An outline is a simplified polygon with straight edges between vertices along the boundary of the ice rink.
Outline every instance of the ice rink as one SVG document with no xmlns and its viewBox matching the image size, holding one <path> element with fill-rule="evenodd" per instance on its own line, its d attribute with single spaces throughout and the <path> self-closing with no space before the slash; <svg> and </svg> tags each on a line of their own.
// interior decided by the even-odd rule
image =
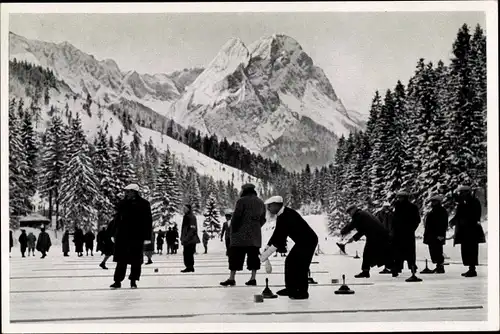
<svg viewBox="0 0 500 334">
<path fill-rule="evenodd" d="M 110 259 L 108 263 L 109 270 L 99 269 L 100 255 L 77 257 L 72 252 L 70 257 L 64 258 L 60 251 L 60 246 L 54 246 L 44 260 L 38 252 L 35 257 L 21 258 L 18 248 L 13 248 L 10 260 L 10 320 L 14 324 L 52 323 L 56 324 L 81 322 L 92 323 L 183 322 L 246 322 L 324 322 L 487 321 L 487 287 L 486 244 L 480 247 L 480 264 L 477 278 L 463 278 L 460 274 L 467 270 L 461 264 L 459 247 L 453 248 L 450 241 L 444 249 L 449 258 L 445 274 L 417 274 L 425 281 L 416 283 L 404 282 L 411 275 L 406 268 L 398 278 L 377 273 L 383 268 L 373 268 L 369 279 L 356 279 L 352 276 L 360 271 L 361 259 L 352 258 L 356 251 L 362 254 L 363 242 L 347 245 L 348 255 L 340 255 L 336 248 L 334 240 L 321 241 L 325 254 L 315 256 L 311 268 L 312 278 L 320 284 L 310 286 L 308 300 L 291 300 L 286 297 L 265 300 L 261 303 L 254 303 L 253 296 L 262 292 L 265 285 L 265 277 L 269 278 L 270 288 L 274 293 L 284 286 L 284 257 L 270 257 L 274 273 L 267 275 L 262 267 L 257 276 L 258 287 L 248 287 L 244 285 L 250 274 L 245 270 L 236 277 L 237 287 L 220 287 L 219 282 L 228 278 L 227 260 L 222 249 L 222 243 L 215 239 L 209 245 L 209 253 L 195 255 L 195 273 L 179 273 L 184 267 L 181 253 L 174 255 L 154 255 L 152 265 L 144 265 L 138 289 L 131 290 L 127 278 L 118 290 L 109 290 L 115 265 Z M 340 279 L 342 274 L 346 274 L 346 283 L 355 291 L 355 295 L 334 295 L 341 283 L 332 284 L 332 279 Z M 425 267 L 424 259 L 429 256 L 426 248 L 419 239 L 417 249 L 419 271 Z M 203 248 L 199 244 L 198 253 Z"/>
</svg>

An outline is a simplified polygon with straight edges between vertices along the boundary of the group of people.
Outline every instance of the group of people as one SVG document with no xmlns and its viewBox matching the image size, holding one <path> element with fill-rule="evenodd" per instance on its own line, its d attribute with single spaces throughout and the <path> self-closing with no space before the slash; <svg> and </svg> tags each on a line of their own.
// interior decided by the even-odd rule
<svg viewBox="0 0 500 334">
<path fill-rule="evenodd" d="M 345 242 L 338 244 L 341 249 L 345 251 L 345 245 L 351 242 L 356 241 L 365 236 L 366 240 L 361 268 L 362 272 L 354 276 L 358 278 L 370 278 L 370 268 L 377 266 L 386 266 L 380 273 L 385 274 L 391 274 L 395 278 L 401 273 L 405 262 L 414 275 L 417 269 L 416 260 L 416 230 L 421 222 L 421 218 L 418 207 L 410 201 L 408 193 L 402 191 L 397 193 L 393 209 L 389 203 L 385 203 L 382 209 L 373 215 L 369 212 L 352 205 L 346 211 L 351 217 L 351 221 L 341 229 L 341 235 L 346 236 L 356 229 L 356 233 Z M 439 274 L 445 273 L 443 246 L 446 242 L 446 233 L 449 227 L 454 228 L 454 245 L 460 244 L 463 265 L 468 267 L 468 271 L 463 273 L 464 277 L 477 277 L 478 254 L 479 244 L 485 242 L 485 234 L 480 224 L 481 212 L 481 205 L 469 186 L 460 186 L 457 191 L 455 216 L 449 221 L 448 211 L 442 205 L 443 197 L 437 194 L 429 199 L 431 207 L 424 220 L 424 228 L 423 243 L 428 246 L 431 259 L 436 266 L 432 272 Z"/>
<path fill-rule="evenodd" d="M 73 234 L 73 242 L 75 246 L 75 253 L 77 253 L 78 257 L 83 257 L 84 247 L 85 245 L 86 256 L 88 256 L 90 250 L 90 255 L 93 256 L 95 235 L 90 229 L 84 234 L 82 229 L 77 227 Z M 70 250 L 70 234 L 67 229 L 63 235 L 62 242 L 62 246 L 63 256 L 68 257 Z"/>
<path fill-rule="evenodd" d="M 161 255 L 163 252 L 163 244 L 166 243 L 167 247 L 167 254 L 177 254 L 177 250 L 179 245 L 179 233 L 176 225 L 173 228 L 169 226 L 166 232 L 160 230 L 156 237 L 156 242 L 157 248 L 156 253 Z"/>
<path fill-rule="evenodd" d="M 45 258 L 48 252 L 52 245 L 50 236 L 46 231 L 44 226 L 42 226 L 38 238 L 31 232 L 27 235 L 25 229 L 21 229 L 21 234 L 18 239 L 20 247 L 21 254 L 23 258 L 26 257 L 26 251 L 28 251 L 28 256 L 34 256 L 35 249 L 42 254 L 41 259 Z M 10 248 L 10 252 L 13 246 L 13 235 L 12 231 L 9 231 L 10 239 L 9 237 Z"/>
</svg>

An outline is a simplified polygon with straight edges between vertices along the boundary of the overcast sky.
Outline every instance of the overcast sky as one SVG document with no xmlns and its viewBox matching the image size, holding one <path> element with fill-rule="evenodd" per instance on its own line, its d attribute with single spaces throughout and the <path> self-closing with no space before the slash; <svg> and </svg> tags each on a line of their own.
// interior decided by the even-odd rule
<svg viewBox="0 0 500 334">
<path fill-rule="evenodd" d="M 237 36 L 247 45 L 263 36 L 279 33 L 288 35 L 296 39 L 317 65 L 324 70 L 337 94 L 347 108 L 367 113 L 375 90 L 383 91 L 394 86 L 398 79 L 406 83 L 413 72 L 418 59 L 422 57 L 435 62 L 441 58 L 446 64 L 450 57 L 451 47 L 460 26 L 465 23 L 472 27 L 479 23 L 485 29 L 485 15 L 479 12 L 329 13 L 228 13 L 124 14 L 10 14 L 10 31 L 28 38 L 54 42 L 67 41 L 83 51 L 93 55 L 99 60 L 110 58 L 116 61 L 122 71 L 135 70 L 141 73 L 166 73 L 185 68 L 207 65 L 227 40 Z"/>
</svg>

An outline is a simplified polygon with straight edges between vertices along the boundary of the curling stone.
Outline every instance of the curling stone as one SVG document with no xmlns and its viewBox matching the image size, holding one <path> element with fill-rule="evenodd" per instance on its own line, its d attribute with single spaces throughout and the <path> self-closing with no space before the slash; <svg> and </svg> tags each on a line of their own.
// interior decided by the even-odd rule
<svg viewBox="0 0 500 334">
<path fill-rule="evenodd" d="M 425 263 L 425 268 L 419 273 L 422 274 L 430 274 L 434 273 L 434 271 L 429 269 L 428 266 L 428 261 L 426 258 Z"/>
<path fill-rule="evenodd" d="M 154 271 L 156 273 L 158 273 L 159 269 L 158 271 L 158 268 L 155 268 Z"/>
<path fill-rule="evenodd" d="M 420 282 L 423 280 L 419 278 L 415 275 L 416 270 L 415 266 L 413 269 L 412 267 L 412 273 L 411 277 L 405 280 L 407 282 Z"/>
<path fill-rule="evenodd" d="M 257 294 L 259 295 L 254 295 L 254 302 L 258 303 L 262 303 L 264 300 L 264 299 L 263 295 Z"/>
<path fill-rule="evenodd" d="M 279 297 L 271 291 L 268 285 L 268 278 L 266 278 L 266 286 L 261 295 L 265 299 L 273 299 Z"/>
<path fill-rule="evenodd" d="M 345 275 L 342 275 L 343 283 L 341 287 L 336 291 L 335 290 L 335 294 L 354 294 L 355 292 L 348 287 L 345 283 Z"/>
</svg>

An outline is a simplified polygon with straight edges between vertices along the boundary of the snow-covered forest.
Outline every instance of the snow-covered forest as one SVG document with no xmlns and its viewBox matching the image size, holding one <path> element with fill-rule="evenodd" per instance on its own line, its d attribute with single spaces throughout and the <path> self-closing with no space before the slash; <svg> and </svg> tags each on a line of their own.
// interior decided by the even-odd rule
<svg viewBox="0 0 500 334">
<path fill-rule="evenodd" d="M 454 189 L 460 184 L 468 184 L 478 189 L 486 189 L 486 36 L 479 25 L 472 34 L 465 24 L 458 32 L 449 66 L 440 60 L 436 65 L 424 59 L 418 60 L 415 73 L 405 85 L 399 80 L 391 90 L 375 93 L 366 130 L 340 137 L 335 158 L 329 165 L 311 170 L 308 166 L 301 172 L 289 172 L 277 162 L 256 155 L 237 143 L 229 143 L 214 136 L 202 136 L 192 129 L 183 130 L 182 134 L 173 130 L 173 123 L 167 123 L 160 131 L 217 161 L 246 172 L 264 181 L 259 196 L 282 195 L 290 206 L 308 214 L 328 213 L 332 232 L 346 221 L 345 208 L 352 203 L 375 207 L 392 198 L 397 190 L 404 189 L 412 193 L 412 197 L 423 210 L 430 194 L 440 193 L 446 196 L 445 206 L 452 207 Z M 67 105 L 63 109 L 52 106 L 50 92 L 66 85 L 57 80 L 52 71 L 24 62 L 10 61 L 10 72 L 23 84 L 30 99 L 26 105 L 24 99 L 11 96 L 9 103 L 9 174 L 10 214 L 16 217 L 38 209 L 33 206 L 32 197 L 38 195 L 48 203 L 48 217 L 62 217 L 63 227 L 95 228 L 109 222 L 124 185 L 134 181 L 140 184 L 145 198 L 151 201 L 156 226 L 169 225 L 174 214 L 182 212 L 182 203 L 191 203 L 196 213 L 206 215 L 205 228 L 216 234 L 220 227 L 220 211 L 233 206 L 239 195 L 234 182 L 217 180 L 177 161 L 175 155 L 168 151 L 160 152 L 151 140 L 142 139 L 133 125 L 146 126 L 144 119 L 136 119 L 122 110 L 112 109 L 125 126 L 118 136 L 111 135 L 101 121 L 92 142 L 87 140 L 82 127 L 82 114 Z M 43 110 L 48 110 L 49 123 L 42 133 L 35 131 Z M 83 101 L 82 112 L 92 116 L 91 108 L 98 104 L 89 94 Z M 129 144 L 124 142 L 124 131 L 133 133 L 133 139 Z"/>
</svg>

